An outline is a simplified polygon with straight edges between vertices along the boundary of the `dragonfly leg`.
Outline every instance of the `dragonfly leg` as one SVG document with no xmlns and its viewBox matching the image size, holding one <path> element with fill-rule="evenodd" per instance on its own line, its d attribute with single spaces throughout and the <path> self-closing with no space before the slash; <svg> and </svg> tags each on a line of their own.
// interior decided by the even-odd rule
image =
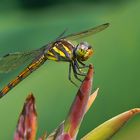
<svg viewBox="0 0 140 140">
<path fill-rule="evenodd" d="M 69 73 L 68 78 L 72 84 L 73 84 L 77 87 L 78 87 L 77 84 L 73 81 L 72 81 L 71 77 L 71 73 L 72 65 L 70 61 L 69 68 Z"/>
<path fill-rule="evenodd" d="M 89 68 L 89 65 L 84 64 L 84 63 L 79 60 L 77 60 L 82 66 L 79 67 L 82 68 Z"/>
<path fill-rule="evenodd" d="M 74 75 L 75 78 L 81 82 L 83 81 L 76 75 L 82 75 L 77 72 L 77 68 L 76 65 L 75 65 L 72 63 L 71 62 L 72 66 Z"/>
<path fill-rule="evenodd" d="M 75 66 L 76 74 L 81 76 L 86 76 L 85 72 L 84 71 L 82 71 L 82 68 L 79 65 L 77 61 L 74 61 L 74 66 Z M 78 70 L 78 72 L 77 71 Z M 78 73 L 79 72 L 79 73 Z"/>
</svg>

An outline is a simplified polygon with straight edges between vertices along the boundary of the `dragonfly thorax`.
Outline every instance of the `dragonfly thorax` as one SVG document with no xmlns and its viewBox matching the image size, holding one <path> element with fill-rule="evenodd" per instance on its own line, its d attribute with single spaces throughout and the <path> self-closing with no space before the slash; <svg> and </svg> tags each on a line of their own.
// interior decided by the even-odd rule
<svg viewBox="0 0 140 140">
<path fill-rule="evenodd" d="M 73 44 L 72 44 L 68 41 L 61 39 L 63 40 L 59 40 L 55 42 L 52 44 L 51 43 L 52 47 L 48 50 L 46 47 L 46 50 L 44 52 L 45 57 L 50 60 L 59 61 L 70 61 L 72 59 L 73 55 L 73 51 L 74 47 Z"/>
<path fill-rule="evenodd" d="M 85 61 L 90 57 L 93 55 L 93 50 L 91 46 L 86 42 L 82 42 L 78 44 L 75 49 L 74 53 L 77 59 L 81 61 Z"/>
</svg>

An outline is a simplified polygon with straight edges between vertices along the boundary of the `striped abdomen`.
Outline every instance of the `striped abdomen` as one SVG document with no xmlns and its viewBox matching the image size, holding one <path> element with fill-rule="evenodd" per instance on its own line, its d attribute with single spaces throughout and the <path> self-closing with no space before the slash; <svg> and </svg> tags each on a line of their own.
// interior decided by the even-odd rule
<svg viewBox="0 0 140 140">
<path fill-rule="evenodd" d="M 44 57 L 44 55 L 37 60 L 32 63 L 26 68 L 13 80 L 6 86 L 0 91 L 0 98 L 1 98 L 5 95 L 14 87 L 29 75 L 43 64 L 46 60 Z"/>
</svg>

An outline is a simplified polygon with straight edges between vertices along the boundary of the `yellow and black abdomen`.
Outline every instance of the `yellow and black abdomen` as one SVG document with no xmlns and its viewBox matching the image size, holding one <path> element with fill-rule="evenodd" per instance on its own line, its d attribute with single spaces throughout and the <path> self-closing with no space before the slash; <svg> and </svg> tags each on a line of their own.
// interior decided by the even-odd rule
<svg viewBox="0 0 140 140">
<path fill-rule="evenodd" d="M 40 67 L 46 60 L 43 54 L 41 57 L 34 61 L 29 65 L 27 65 L 29 66 L 25 68 L 16 78 L 11 81 L 10 82 L 8 85 L 3 88 L 0 92 L 0 98 L 1 98 L 5 95 L 13 88 L 28 76 L 34 71 Z"/>
</svg>

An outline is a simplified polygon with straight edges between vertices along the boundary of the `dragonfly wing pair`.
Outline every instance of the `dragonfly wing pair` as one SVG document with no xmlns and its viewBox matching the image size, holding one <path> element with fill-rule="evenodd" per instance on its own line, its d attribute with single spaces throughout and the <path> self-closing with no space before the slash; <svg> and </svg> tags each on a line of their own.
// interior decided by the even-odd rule
<svg viewBox="0 0 140 140">
<path fill-rule="evenodd" d="M 0 73 L 7 73 L 15 69 L 20 66 L 24 63 L 28 62 L 29 61 L 31 62 L 33 60 L 43 52 L 43 48 L 46 47 L 49 47 L 46 49 L 51 49 L 51 45 L 47 45 L 49 44 L 45 45 L 44 46 L 44 47 L 40 48 L 40 49 L 28 52 L 22 52 L 10 53 L 0 58 Z M 60 38 L 59 39 L 71 40 L 75 40 L 89 36 L 101 31 L 108 27 L 110 25 L 107 23 L 105 24 L 103 24 L 97 27 L 86 30 L 82 32 L 77 33 L 68 35 L 68 36 Z"/>
<path fill-rule="evenodd" d="M 46 60 L 46 57 L 45 59 L 43 54 L 44 52 L 45 51 L 49 50 L 53 47 L 52 43 L 53 44 L 58 40 L 78 40 L 78 39 L 86 37 L 94 34 L 103 30 L 109 26 L 109 24 L 107 23 L 105 24 L 103 24 L 94 28 L 89 29 L 82 32 L 71 34 L 64 37 L 58 37 L 57 40 L 54 41 L 40 48 L 40 49 L 28 52 L 24 52 L 12 53 L 6 55 L 1 58 L 0 59 L 0 74 L 5 73 L 11 72 L 12 71 L 26 63 L 27 63 L 27 65 L 25 69 L 13 80 L 6 86 L 0 91 L 0 98 L 4 96 L 9 91 L 24 79 L 31 73 L 42 65 Z"/>
</svg>

